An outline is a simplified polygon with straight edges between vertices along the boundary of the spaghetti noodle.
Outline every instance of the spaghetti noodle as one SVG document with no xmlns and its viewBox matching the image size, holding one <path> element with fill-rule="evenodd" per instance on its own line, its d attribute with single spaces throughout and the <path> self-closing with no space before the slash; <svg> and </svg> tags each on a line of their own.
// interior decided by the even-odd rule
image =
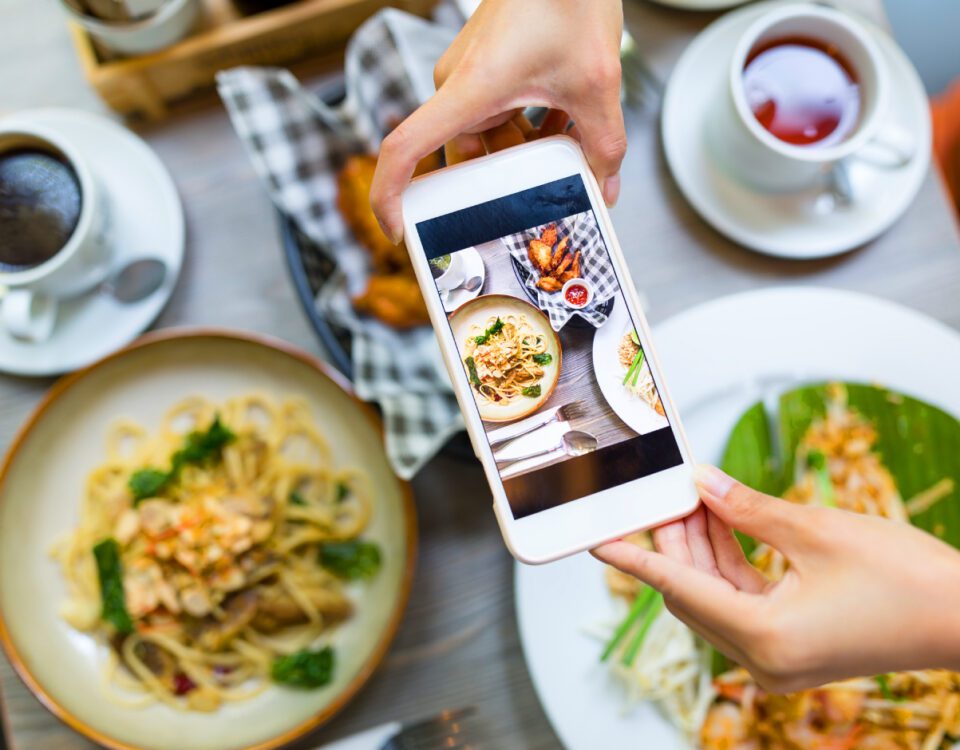
<svg viewBox="0 0 960 750">
<path fill-rule="evenodd" d="M 546 337 L 536 332 L 524 314 L 493 316 L 487 319 L 482 327 L 478 325 L 473 326 L 463 348 L 465 364 L 471 384 L 478 395 L 490 402 L 505 404 L 518 397 L 540 397 L 539 385 L 545 374 L 545 369 L 552 361 Z"/>
<path fill-rule="evenodd" d="M 303 401 L 290 399 L 279 402 L 260 394 L 235 397 L 218 406 L 197 396 L 172 407 L 155 436 L 130 421 L 116 424 L 107 437 L 107 460 L 88 475 L 78 526 L 55 546 L 53 554 L 62 567 L 69 593 L 61 614 L 74 627 L 100 636 L 112 646 L 107 675 L 111 697 L 130 706 L 160 702 L 180 710 L 213 711 L 227 701 L 243 701 L 266 689 L 269 679 L 302 687 L 316 687 L 331 679 L 334 652 L 322 647 L 333 627 L 351 616 L 353 606 L 345 591 L 345 580 L 372 575 L 379 563 L 379 549 L 358 539 L 370 520 L 372 509 L 369 485 L 362 471 L 335 467 L 328 443 Z"/>
</svg>

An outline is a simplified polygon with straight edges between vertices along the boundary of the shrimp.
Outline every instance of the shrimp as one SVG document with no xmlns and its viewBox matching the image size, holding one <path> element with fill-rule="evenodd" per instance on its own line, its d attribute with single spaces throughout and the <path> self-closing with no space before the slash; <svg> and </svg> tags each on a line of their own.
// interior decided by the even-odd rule
<svg viewBox="0 0 960 750">
<path fill-rule="evenodd" d="M 702 750 L 763 750 L 758 738 L 751 736 L 747 722 L 741 709 L 734 704 L 723 702 L 716 704 L 711 708 L 701 729 L 701 742 Z"/>
<path fill-rule="evenodd" d="M 794 747 L 800 750 L 853 750 L 860 747 L 859 742 L 863 729 L 861 725 L 855 725 L 840 733 L 825 733 L 817 727 L 814 721 L 816 717 L 813 713 L 804 718 L 795 720 L 784 724 L 782 728 L 784 737 L 789 741 L 790 747 Z"/>
</svg>

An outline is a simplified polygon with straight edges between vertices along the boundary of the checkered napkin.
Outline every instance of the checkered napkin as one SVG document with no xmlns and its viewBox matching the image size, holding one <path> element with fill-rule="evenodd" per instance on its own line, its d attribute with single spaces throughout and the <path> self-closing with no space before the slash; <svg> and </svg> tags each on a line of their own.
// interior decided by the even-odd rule
<svg viewBox="0 0 960 750">
<path fill-rule="evenodd" d="M 397 10 L 387 9 L 375 15 L 360 27 L 348 45 L 345 62 L 346 102 L 332 109 L 302 87 L 289 71 L 269 68 L 236 68 L 217 75 L 218 89 L 234 125 L 274 203 L 309 238 L 331 255 L 337 269 L 320 289 L 315 303 L 322 315 L 351 332 L 355 390 L 361 398 L 378 403 L 384 415 L 387 454 L 397 475 L 409 479 L 442 447 L 449 437 L 464 426 L 432 329 L 425 327 L 401 332 L 355 313 L 350 298 L 364 290 L 370 271 L 369 254 L 358 244 L 336 208 L 336 175 L 349 154 L 376 151 L 385 133 L 433 93 L 432 65 L 453 38 L 453 31 Z"/>
<path fill-rule="evenodd" d="M 563 219 L 556 222 L 559 240 L 569 235 L 568 251 L 572 252 L 581 251 L 581 274 L 593 287 L 593 299 L 588 306 L 580 310 L 575 310 L 566 305 L 560 292 L 548 293 L 536 287 L 539 274 L 534 268 L 528 256 L 528 246 L 531 239 L 539 238 L 549 223 L 511 235 L 503 239 L 511 255 L 528 273 L 524 284 L 535 293 L 540 309 L 547 313 L 554 331 L 560 331 L 573 315 L 578 315 L 596 327 L 600 327 L 606 322 L 608 315 L 601 308 L 618 290 L 617 280 L 592 211 L 587 211 Z"/>
</svg>

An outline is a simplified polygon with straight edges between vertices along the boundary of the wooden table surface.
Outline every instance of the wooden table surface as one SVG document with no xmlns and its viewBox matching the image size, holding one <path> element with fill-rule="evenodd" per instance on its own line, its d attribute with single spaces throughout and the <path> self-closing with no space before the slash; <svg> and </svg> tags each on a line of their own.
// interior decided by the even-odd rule
<svg viewBox="0 0 960 750">
<path fill-rule="evenodd" d="M 535 697 L 518 642 L 513 602 L 513 567 L 490 510 L 490 496 L 479 468 L 441 456 L 424 469 L 415 481 L 422 543 L 413 595 L 403 625 L 384 665 L 358 697 L 339 717 L 298 748 L 307 748 L 387 719 L 407 719 L 462 705 L 478 705 L 493 747 L 545 749 L 559 746 Z M 738 291 L 784 284 L 821 285 L 857 290 L 898 301 L 960 328 L 960 246 L 956 225 L 937 177 L 929 174 L 915 203 L 884 237 L 839 259 L 795 263 L 756 255 L 725 240 L 698 218 L 670 180 L 660 151 L 656 103 L 628 115 L 630 150 L 625 163 L 623 192 L 613 218 L 637 284 L 649 301 L 649 316 L 654 323 L 701 302 Z M 138 129 L 170 169 L 183 198 L 188 224 L 188 248 L 182 277 L 157 326 L 196 324 L 227 326 L 273 334 L 315 353 L 320 348 L 298 304 L 281 255 L 273 211 L 219 104 L 213 100 L 192 106 L 166 122 Z M 50 105 L 105 111 L 83 79 L 56 0 L 0 0 L 0 109 L 7 111 Z M 649 63 L 664 79 L 688 40 L 716 16 L 670 9 L 635 0 L 627 0 L 626 19 Z M 52 718 L 17 680 L 4 660 L 0 663 L 8 741 L 13 750 L 72 750 L 92 745 Z M 0 439 L 5 445 L 52 381 L 0 376 Z M 882 20 L 881 0 L 847 0 L 861 12 Z"/>
</svg>

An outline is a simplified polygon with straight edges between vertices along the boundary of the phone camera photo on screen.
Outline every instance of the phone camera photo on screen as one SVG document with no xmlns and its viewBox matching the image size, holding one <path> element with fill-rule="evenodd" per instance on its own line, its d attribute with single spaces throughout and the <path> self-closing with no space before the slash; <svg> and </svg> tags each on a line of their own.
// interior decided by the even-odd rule
<svg viewBox="0 0 960 750">
<path fill-rule="evenodd" d="M 623 294 L 619 278 L 580 175 L 574 175 L 416 223 L 416 228 L 443 308 L 514 518 L 520 519 L 680 465 L 684 461 Z"/>
</svg>

